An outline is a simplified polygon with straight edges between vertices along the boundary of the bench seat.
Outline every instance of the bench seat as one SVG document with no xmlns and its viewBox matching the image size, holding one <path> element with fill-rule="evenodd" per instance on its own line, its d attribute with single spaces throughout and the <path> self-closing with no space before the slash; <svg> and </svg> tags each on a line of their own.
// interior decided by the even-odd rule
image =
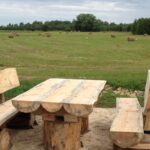
<svg viewBox="0 0 150 150">
<path fill-rule="evenodd" d="M 114 120 L 113 121 L 110 131 L 110 136 L 114 145 L 114 150 L 150 150 L 150 134 L 147 135 L 147 133 L 150 133 L 150 69 L 148 72 L 146 86 L 145 85 L 144 105 L 144 109 L 142 110 L 139 103 L 137 98 L 117 98 L 116 104 L 117 102 L 116 111 L 116 116 Z"/>
<path fill-rule="evenodd" d="M 116 115 L 116 116 L 113 122 L 110 130 L 110 134 L 111 138 L 115 144 L 123 148 L 127 148 L 135 145 L 139 143 L 139 141 L 141 141 L 144 135 L 143 124 L 143 113 L 137 98 L 117 98 Z"/>
<path fill-rule="evenodd" d="M 1 104 L 0 105 L 0 126 L 1 126 L 10 119 L 18 113 L 18 112 L 14 106 L 13 107 L 12 102 L 13 101 L 9 100 Z"/>
</svg>

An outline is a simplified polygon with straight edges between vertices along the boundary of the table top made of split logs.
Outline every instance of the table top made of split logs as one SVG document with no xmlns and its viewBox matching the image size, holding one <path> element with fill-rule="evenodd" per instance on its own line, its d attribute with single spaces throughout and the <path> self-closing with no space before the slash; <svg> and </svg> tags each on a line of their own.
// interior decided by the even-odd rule
<svg viewBox="0 0 150 150">
<path fill-rule="evenodd" d="M 65 109 L 65 111 L 72 115 L 79 116 L 83 116 L 88 115 L 92 112 L 93 108 L 93 106 L 98 99 L 99 96 L 104 88 L 106 81 L 102 80 L 92 80 L 72 79 L 63 79 L 51 78 L 47 80 L 34 87 L 28 91 L 12 99 L 12 102 L 15 107 L 18 111 L 28 113 L 33 112 L 37 110 L 41 107 L 43 108 L 47 111 L 51 113 L 53 113 L 57 112 L 63 108 Z"/>
</svg>

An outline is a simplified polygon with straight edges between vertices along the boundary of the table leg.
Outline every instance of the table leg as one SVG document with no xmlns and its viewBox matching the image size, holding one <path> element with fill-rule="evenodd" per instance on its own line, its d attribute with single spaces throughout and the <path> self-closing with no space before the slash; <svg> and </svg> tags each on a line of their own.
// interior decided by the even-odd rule
<svg viewBox="0 0 150 150">
<path fill-rule="evenodd" d="M 4 94 L 0 94 L 0 103 L 1 103 L 5 102 L 5 98 Z"/>
<path fill-rule="evenodd" d="M 54 121 L 44 120 L 44 118 L 43 117 L 44 123 L 44 146 L 45 150 L 79 150 L 81 145 L 80 142 L 81 125 L 81 121 L 76 122 L 72 122 Z"/>
<path fill-rule="evenodd" d="M 89 117 L 88 116 L 86 117 L 82 117 L 81 126 L 81 134 L 83 134 L 87 132 L 89 128 Z"/>
</svg>

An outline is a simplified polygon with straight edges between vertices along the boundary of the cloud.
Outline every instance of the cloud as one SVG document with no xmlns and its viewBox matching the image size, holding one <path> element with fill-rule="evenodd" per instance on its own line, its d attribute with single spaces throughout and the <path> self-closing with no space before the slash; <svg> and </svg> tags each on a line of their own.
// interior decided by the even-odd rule
<svg viewBox="0 0 150 150">
<path fill-rule="evenodd" d="M 148 6 L 150 6 L 150 1 L 148 0 L 138 1 L 140 0 L 128 0 L 124 1 L 120 0 L 75 0 L 77 1 L 71 0 L 50 0 L 52 1 L 46 0 L 13 0 L 3 0 L 1 1 L 0 10 L 0 16 L 1 24 L 7 24 L 10 22 L 14 23 L 23 22 L 30 22 L 36 20 L 46 21 L 47 20 L 71 20 L 75 18 L 77 14 L 84 13 L 92 13 L 96 15 L 99 19 L 105 20 L 111 22 L 111 21 L 118 22 L 132 22 L 135 18 L 144 17 L 148 17 L 150 12 Z"/>
</svg>

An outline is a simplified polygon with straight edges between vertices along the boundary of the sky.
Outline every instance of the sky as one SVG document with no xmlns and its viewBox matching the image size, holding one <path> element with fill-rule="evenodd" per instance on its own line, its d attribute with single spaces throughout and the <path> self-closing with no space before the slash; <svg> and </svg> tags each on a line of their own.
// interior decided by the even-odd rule
<svg viewBox="0 0 150 150">
<path fill-rule="evenodd" d="M 0 25 L 5 25 L 9 23 L 13 23 L 13 24 L 22 22 L 26 23 L 28 22 L 32 22 L 36 20 L 39 21 L 62 20 L 69 20 L 71 21 L 76 18 L 77 15 L 81 13 L 90 13 L 94 14 L 97 18 L 102 20 L 105 21 L 119 23 L 130 23 L 134 21 L 135 19 L 143 17 L 150 17 L 150 0 L 0 0 Z"/>
</svg>

